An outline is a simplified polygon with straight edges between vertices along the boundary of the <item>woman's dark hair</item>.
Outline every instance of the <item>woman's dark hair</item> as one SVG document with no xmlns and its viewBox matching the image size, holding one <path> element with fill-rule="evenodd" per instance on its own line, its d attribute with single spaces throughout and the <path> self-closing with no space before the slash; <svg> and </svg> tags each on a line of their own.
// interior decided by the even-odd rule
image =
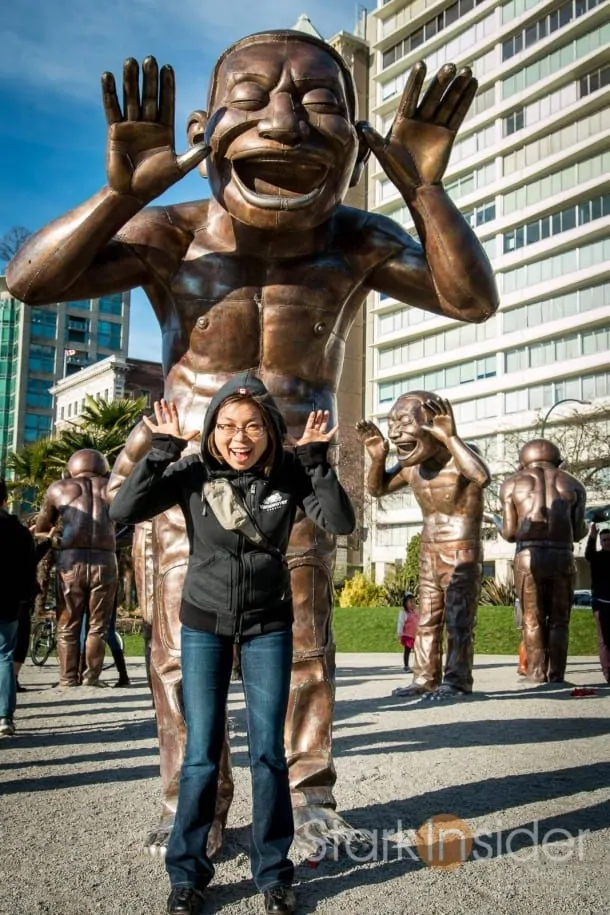
<svg viewBox="0 0 610 915">
<path fill-rule="evenodd" d="M 267 448 L 255 466 L 263 472 L 265 476 L 270 476 L 275 464 L 282 449 L 282 443 L 279 431 L 270 411 L 262 399 L 249 395 L 231 394 L 220 403 L 212 418 L 206 444 L 206 449 L 213 458 L 219 463 L 225 463 L 215 443 L 215 431 L 218 414 L 223 407 L 236 403 L 250 403 L 258 409 L 261 415 L 262 421 L 268 436 Z"/>
</svg>

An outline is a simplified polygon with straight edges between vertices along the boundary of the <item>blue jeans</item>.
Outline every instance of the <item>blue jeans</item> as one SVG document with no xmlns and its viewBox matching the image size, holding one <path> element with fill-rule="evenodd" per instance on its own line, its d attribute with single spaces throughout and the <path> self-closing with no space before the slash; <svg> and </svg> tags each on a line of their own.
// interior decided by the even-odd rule
<svg viewBox="0 0 610 915">
<path fill-rule="evenodd" d="M 112 653 L 123 650 L 117 638 L 116 629 L 117 608 L 116 603 L 108 625 L 108 630 L 106 636 L 106 642 Z M 88 612 L 84 612 L 82 621 L 80 639 L 80 650 L 81 654 L 85 652 L 86 643 L 89 620 Z"/>
<path fill-rule="evenodd" d="M 166 865 L 172 887 L 186 886 L 202 889 L 212 880 L 214 869 L 206 853 L 207 839 L 214 816 L 219 765 L 225 734 L 226 705 L 233 659 L 233 640 L 209 632 L 194 630 L 183 625 L 181 637 L 182 653 L 182 686 L 187 738 L 175 822 L 167 850 Z M 278 885 L 292 885 L 294 866 L 287 856 L 294 834 L 293 819 L 283 735 L 288 701 L 292 655 L 292 631 L 288 629 L 255 636 L 244 640 L 241 645 L 242 678 L 244 687 L 253 801 L 252 815 L 251 866 L 256 885 L 261 892 Z"/>
<path fill-rule="evenodd" d="M 13 655 L 17 640 L 18 620 L 8 622 L 0 621 L 0 718 L 4 717 L 13 718 L 16 706 L 16 686 L 13 663 Z"/>
</svg>

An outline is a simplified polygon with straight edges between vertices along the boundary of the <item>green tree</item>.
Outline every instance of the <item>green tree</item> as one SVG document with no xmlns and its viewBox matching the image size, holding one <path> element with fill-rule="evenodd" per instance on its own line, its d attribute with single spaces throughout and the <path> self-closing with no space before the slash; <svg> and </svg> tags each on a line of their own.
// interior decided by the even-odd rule
<svg viewBox="0 0 610 915">
<path fill-rule="evenodd" d="M 62 429 L 57 440 L 58 452 L 66 462 L 74 452 L 86 448 L 93 448 L 103 453 L 111 464 L 121 451 L 129 434 L 146 407 L 146 399 L 118 399 L 110 402 L 87 395 L 84 409 L 76 421 L 70 423 L 70 427 Z"/>
<path fill-rule="evenodd" d="M 418 589 L 419 581 L 420 554 L 421 542 L 421 534 L 417 533 L 411 537 L 408 543 L 406 554 L 406 559 L 404 569 L 404 577 L 407 589 L 415 591 Z"/>
<path fill-rule="evenodd" d="M 63 463 L 57 439 L 44 438 L 25 445 L 17 452 L 9 453 L 6 463 L 7 475 L 11 478 L 6 481 L 12 498 L 21 503 L 23 512 L 38 510 L 49 485 L 60 477 Z"/>
</svg>

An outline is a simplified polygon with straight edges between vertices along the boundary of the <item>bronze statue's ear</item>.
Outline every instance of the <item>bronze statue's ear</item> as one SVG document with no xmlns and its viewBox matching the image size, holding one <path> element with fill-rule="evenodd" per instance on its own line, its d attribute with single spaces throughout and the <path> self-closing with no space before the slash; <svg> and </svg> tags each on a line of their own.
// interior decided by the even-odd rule
<svg viewBox="0 0 610 915">
<path fill-rule="evenodd" d="M 367 161 L 370 155 L 371 150 L 359 129 L 357 131 L 359 144 L 357 157 L 350 181 L 350 187 L 356 186 L 359 182 L 361 178 Z"/>
<path fill-rule="evenodd" d="M 204 142 L 204 137 L 205 131 L 208 121 L 208 116 L 206 111 L 200 110 L 195 110 L 189 117 L 187 123 L 187 136 L 188 142 L 191 147 Z M 205 159 L 198 167 L 200 174 L 205 175 L 206 173 Z"/>
</svg>

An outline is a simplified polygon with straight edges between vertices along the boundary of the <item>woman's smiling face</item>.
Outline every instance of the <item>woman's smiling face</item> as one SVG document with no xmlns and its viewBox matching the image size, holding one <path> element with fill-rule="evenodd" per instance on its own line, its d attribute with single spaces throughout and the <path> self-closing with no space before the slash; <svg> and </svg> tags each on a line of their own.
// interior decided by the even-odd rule
<svg viewBox="0 0 610 915">
<path fill-rule="evenodd" d="M 254 403 L 246 401 L 242 403 L 232 403 L 222 406 L 217 415 L 214 432 L 214 442 L 224 462 L 235 470 L 249 470 L 257 464 L 267 449 L 269 438 L 260 409 Z"/>
</svg>

